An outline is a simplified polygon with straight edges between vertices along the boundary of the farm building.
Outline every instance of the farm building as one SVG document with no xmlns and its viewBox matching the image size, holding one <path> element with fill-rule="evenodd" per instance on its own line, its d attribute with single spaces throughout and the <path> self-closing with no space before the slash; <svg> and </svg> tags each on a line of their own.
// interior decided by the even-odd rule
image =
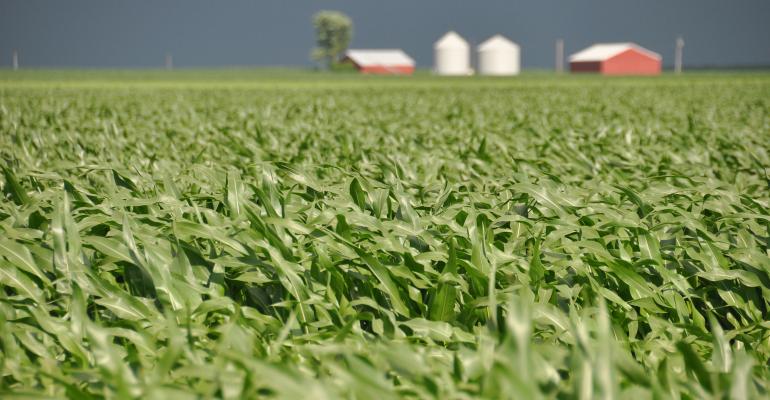
<svg viewBox="0 0 770 400">
<path fill-rule="evenodd" d="M 502 76 L 517 75 L 520 70 L 520 49 L 517 44 L 500 35 L 495 35 L 484 42 L 477 47 L 478 57 L 478 67 L 480 75 L 491 75 Z"/>
<path fill-rule="evenodd" d="M 608 75 L 653 75 L 660 74 L 662 59 L 660 55 L 633 43 L 609 43 L 607 44 L 595 44 L 581 51 L 570 56 L 570 71 L 575 72 L 590 72 Z"/>
<path fill-rule="evenodd" d="M 393 74 L 410 75 L 414 72 L 415 66 L 415 61 L 400 49 L 352 49 L 345 52 L 342 62 L 350 62 L 359 72 L 367 74 Z"/>
<path fill-rule="evenodd" d="M 434 72 L 439 75 L 469 75 L 473 72 L 470 65 L 470 46 L 463 38 L 454 31 L 450 31 L 440 38 L 434 45 Z"/>
</svg>

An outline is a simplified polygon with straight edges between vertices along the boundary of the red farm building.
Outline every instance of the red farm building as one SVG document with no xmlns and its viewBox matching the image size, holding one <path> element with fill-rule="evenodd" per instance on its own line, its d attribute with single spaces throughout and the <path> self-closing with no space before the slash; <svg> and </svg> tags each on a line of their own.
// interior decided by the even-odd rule
<svg viewBox="0 0 770 400">
<path fill-rule="evenodd" d="M 360 72 L 366 74 L 387 74 L 410 75 L 414 72 L 415 66 L 415 61 L 400 49 L 361 49 L 359 50 L 347 50 L 344 56 L 343 62 L 349 62 Z"/>
<path fill-rule="evenodd" d="M 581 51 L 570 56 L 570 70 L 574 73 L 600 73 L 606 75 L 656 75 L 661 73 L 662 59 L 660 55 L 633 43 L 608 43 L 606 44 L 595 44 Z"/>
</svg>

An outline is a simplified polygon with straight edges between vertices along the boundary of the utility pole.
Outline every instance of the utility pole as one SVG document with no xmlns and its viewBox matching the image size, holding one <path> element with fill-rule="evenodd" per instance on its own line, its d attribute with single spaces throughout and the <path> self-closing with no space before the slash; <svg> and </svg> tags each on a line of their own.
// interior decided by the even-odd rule
<svg viewBox="0 0 770 400">
<path fill-rule="evenodd" d="M 675 74 L 682 74 L 683 60 L 683 48 L 685 44 L 684 39 L 680 36 L 676 39 L 675 62 Z"/>
<path fill-rule="evenodd" d="M 18 70 L 19 67 L 18 50 L 14 49 L 12 52 L 12 62 L 13 70 Z"/>
<path fill-rule="evenodd" d="M 165 56 L 165 68 L 168 70 L 172 70 L 173 68 L 173 57 L 171 53 L 167 53 Z"/>
<path fill-rule="evenodd" d="M 557 39 L 555 45 L 555 65 L 556 73 L 559 74 L 563 73 L 564 67 L 564 43 L 563 39 Z"/>
</svg>

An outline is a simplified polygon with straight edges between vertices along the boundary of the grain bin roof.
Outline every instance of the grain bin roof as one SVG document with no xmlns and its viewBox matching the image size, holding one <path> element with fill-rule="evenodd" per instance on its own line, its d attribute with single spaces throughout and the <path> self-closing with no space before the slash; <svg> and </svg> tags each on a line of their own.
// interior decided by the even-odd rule
<svg viewBox="0 0 770 400">
<path fill-rule="evenodd" d="M 402 66 L 406 65 L 411 66 L 415 66 L 415 61 L 400 49 L 353 49 L 346 51 L 345 56 L 361 67 L 370 66 L 378 66 L 397 65 Z"/>
<path fill-rule="evenodd" d="M 581 51 L 570 56 L 569 61 L 572 62 L 588 62 L 603 61 L 613 57 L 625 51 L 633 49 L 656 59 L 661 59 L 660 55 L 635 44 L 636 43 L 611 43 L 595 44 Z"/>
<path fill-rule="evenodd" d="M 502 49 L 506 50 L 517 49 L 520 47 L 517 44 L 506 38 L 501 35 L 497 34 L 490 38 L 485 41 L 478 46 L 478 51 L 484 51 Z"/>
<path fill-rule="evenodd" d="M 434 49 L 449 48 L 459 48 L 468 49 L 469 45 L 467 41 L 454 31 L 450 31 L 440 38 L 434 45 Z"/>
</svg>

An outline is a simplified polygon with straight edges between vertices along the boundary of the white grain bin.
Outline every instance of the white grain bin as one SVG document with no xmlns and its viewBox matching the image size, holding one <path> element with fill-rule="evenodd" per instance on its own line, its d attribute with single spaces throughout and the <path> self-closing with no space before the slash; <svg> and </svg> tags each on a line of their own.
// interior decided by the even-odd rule
<svg viewBox="0 0 770 400">
<path fill-rule="evenodd" d="M 463 38 L 453 31 L 447 33 L 434 44 L 434 72 L 439 75 L 468 75 L 472 74 L 472 70 L 470 66 L 470 46 Z"/>
<path fill-rule="evenodd" d="M 483 75 L 507 76 L 520 74 L 520 49 L 517 44 L 500 35 L 495 35 L 484 42 L 477 47 L 479 73 Z"/>
</svg>

